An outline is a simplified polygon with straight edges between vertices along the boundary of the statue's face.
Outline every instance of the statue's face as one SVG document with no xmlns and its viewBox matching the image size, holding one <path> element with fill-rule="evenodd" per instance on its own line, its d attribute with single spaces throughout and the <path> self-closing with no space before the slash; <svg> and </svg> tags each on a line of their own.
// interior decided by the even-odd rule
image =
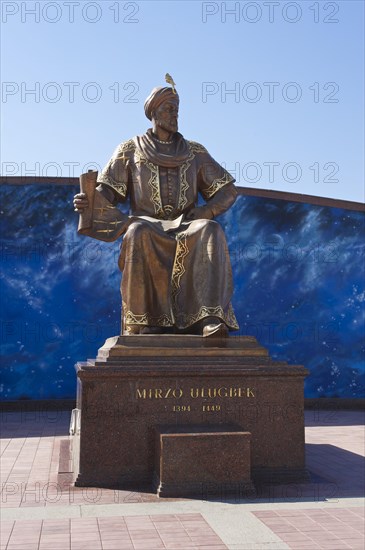
<svg viewBox="0 0 365 550">
<path fill-rule="evenodd" d="M 178 119 L 179 101 L 174 99 L 170 99 L 165 101 L 155 110 L 153 118 L 157 126 L 167 131 L 175 133 L 178 129 Z"/>
</svg>

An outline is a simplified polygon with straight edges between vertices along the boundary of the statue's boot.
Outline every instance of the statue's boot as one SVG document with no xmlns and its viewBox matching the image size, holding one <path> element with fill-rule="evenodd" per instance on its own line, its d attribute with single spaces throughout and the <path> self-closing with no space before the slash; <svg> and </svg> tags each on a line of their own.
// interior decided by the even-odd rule
<svg viewBox="0 0 365 550">
<path fill-rule="evenodd" d="M 203 337 L 221 338 L 225 338 L 228 337 L 229 333 L 228 328 L 225 323 L 221 322 L 222 323 L 213 323 L 207 324 L 203 327 L 202 334 Z"/>
<path fill-rule="evenodd" d="M 205 337 L 224 338 L 228 337 L 229 333 L 228 328 L 218 317 L 214 317 L 210 316 L 205 318 L 201 320 L 192 327 L 193 329 L 191 333 L 195 334 L 199 334 Z"/>
</svg>

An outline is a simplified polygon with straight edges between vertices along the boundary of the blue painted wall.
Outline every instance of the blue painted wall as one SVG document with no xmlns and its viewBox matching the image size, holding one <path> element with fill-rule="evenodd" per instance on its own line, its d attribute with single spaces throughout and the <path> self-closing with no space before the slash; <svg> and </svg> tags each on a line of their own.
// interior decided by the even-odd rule
<svg viewBox="0 0 365 550">
<path fill-rule="evenodd" d="M 269 349 L 274 358 L 305 365 L 312 373 L 306 380 L 305 397 L 337 397 L 348 398 L 364 396 L 364 259 L 365 237 L 363 213 L 336 208 L 254 197 L 241 196 L 232 209 L 218 220 L 225 228 L 229 245 L 235 281 L 234 308 L 240 324 L 239 334 L 252 334 Z M 77 215 L 72 212 L 71 202 L 76 187 L 50 185 L 2 186 L 1 190 L 2 277 L 1 336 L 3 360 L 1 370 L 1 395 L 4 400 L 28 399 L 72 398 L 75 394 L 74 362 L 94 356 L 107 337 L 119 334 L 120 302 L 119 288 L 120 274 L 116 266 L 119 250 L 119 243 L 108 244 L 77 236 Z"/>
</svg>

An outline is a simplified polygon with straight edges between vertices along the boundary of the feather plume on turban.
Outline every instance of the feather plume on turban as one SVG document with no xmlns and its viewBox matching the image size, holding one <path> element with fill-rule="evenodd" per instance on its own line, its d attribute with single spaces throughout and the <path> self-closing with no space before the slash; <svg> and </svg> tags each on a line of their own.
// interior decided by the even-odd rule
<svg viewBox="0 0 365 550">
<path fill-rule="evenodd" d="M 155 87 L 152 91 L 146 100 L 144 104 L 144 108 L 146 116 L 149 120 L 152 120 L 152 112 L 158 108 L 163 102 L 169 99 L 174 99 L 179 101 L 179 97 L 177 93 L 173 91 L 172 87 Z"/>
</svg>

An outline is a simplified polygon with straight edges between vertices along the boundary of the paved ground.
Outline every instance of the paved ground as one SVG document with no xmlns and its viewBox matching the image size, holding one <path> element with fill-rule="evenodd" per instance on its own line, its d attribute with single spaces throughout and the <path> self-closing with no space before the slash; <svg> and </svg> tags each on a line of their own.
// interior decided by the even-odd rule
<svg viewBox="0 0 365 550">
<path fill-rule="evenodd" d="M 229 499 L 213 487 L 208 487 L 202 500 L 174 499 L 158 499 L 151 493 L 78 488 L 71 486 L 66 450 L 70 415 L 65 411 L 2 413 L 1 466 L 2 497 L 0 550 L 93 550 L 204 549 L 208 550 L 325 549 L 338 550 L 343 549 L 364 550 L 364 475 L 365 455 L 363 413 L 348 411 L 307 411 L 306 416 L 306 439 L 307 467 L 311 474 L 311 483 L 260 487 L 256 495 L 236 495 Z"/>
</svg>

